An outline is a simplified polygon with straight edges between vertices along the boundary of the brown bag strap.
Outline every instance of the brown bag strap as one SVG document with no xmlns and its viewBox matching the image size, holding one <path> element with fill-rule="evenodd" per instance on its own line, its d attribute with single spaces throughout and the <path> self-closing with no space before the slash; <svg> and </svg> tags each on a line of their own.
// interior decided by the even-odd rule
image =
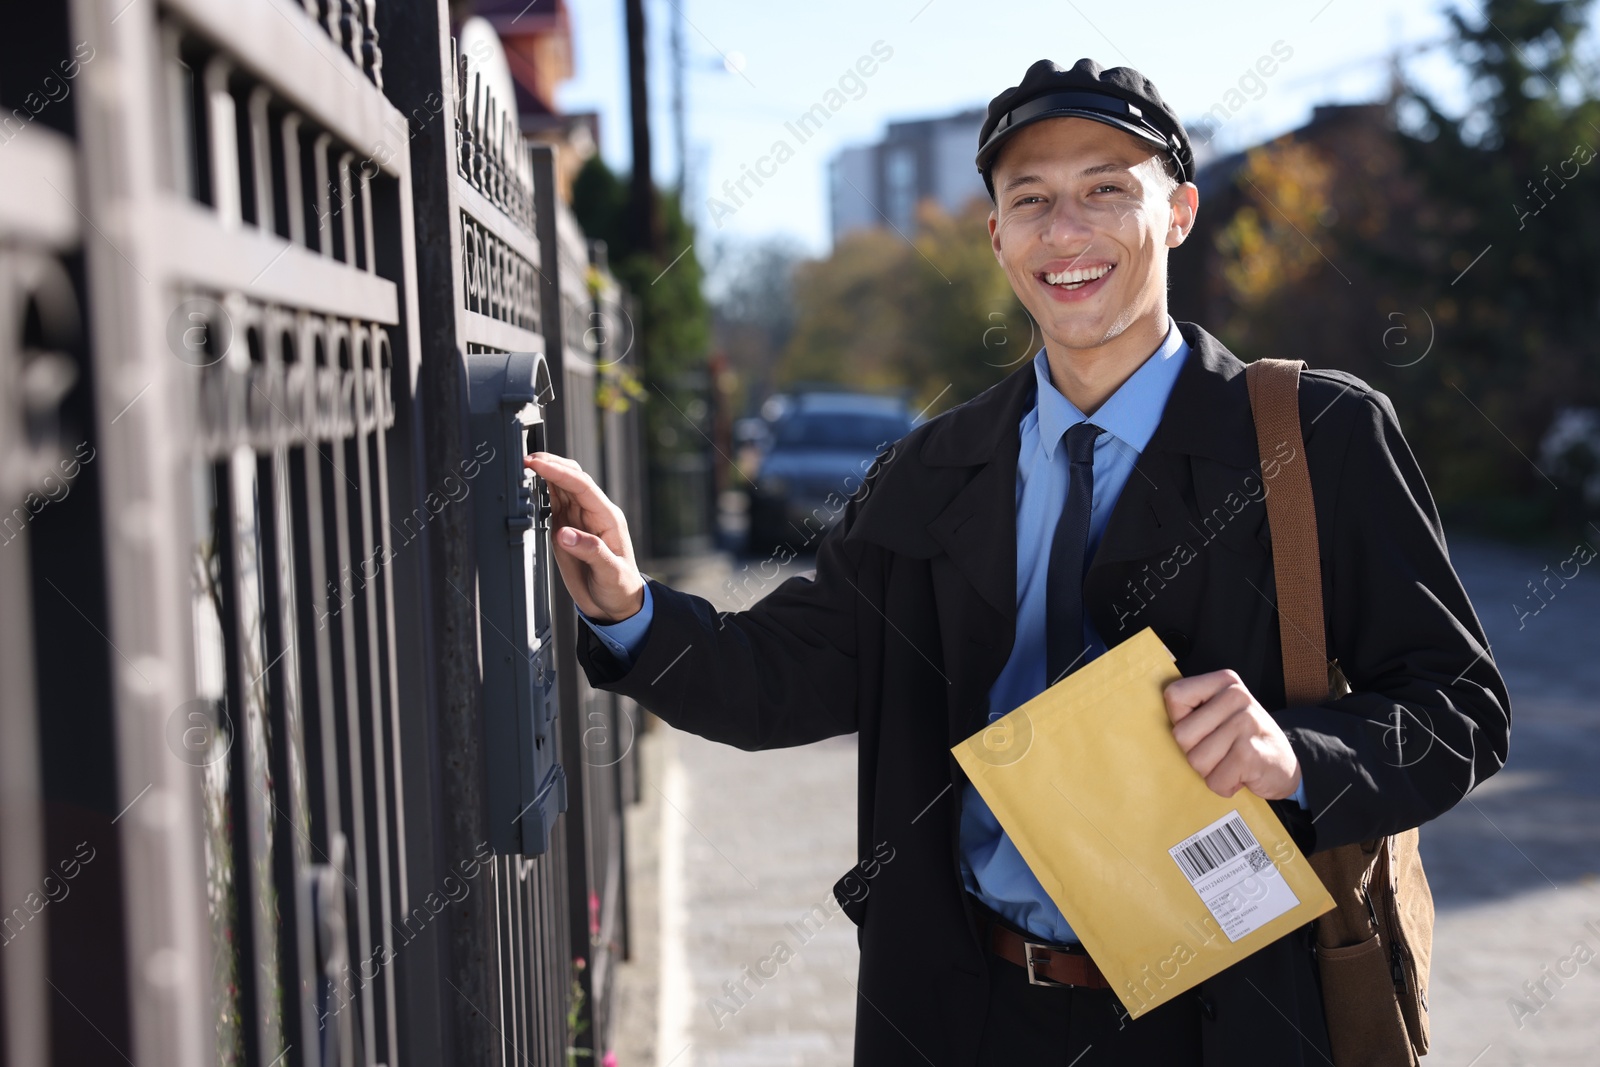
<svg viewBox="0 0 1600 1067">
<path fill-rule="evenodd" d="M 1432 901 L 1416 850 L 1417 832 L 1412 830 L 1400 835 L 1326 849 L 1307 858 L 1337 906 L 1316 920 L 1316 941 L 1323 950 L 1345 951 L 1378 933 L 1389 950 L 1394 1001 L 1374 983 L 1357 982 L 1323 962 L 1324 999 L 1337 1064 L 1397 1063 L 1415 1065 L 1430 1043 L 1425 994 L 1431 953 Z M 1288 705 L 1319 703 L 1348 689 L 1328 664 L 1321 584 L 1320 553 L 1314 503 L 1299 416 L 1298 389 L 1302 360 L 1261 359 L 1247 366 L 1246 379 L 1263 469 L 1277 596 L 1286 698 Z M 1276 455 L 1284 442 L 1294 446 L 1294 458 L 1267 475 L 1265 456 Z M 1406 884 L 1397 893 L 1394 861 L 1397 841 Z M 1394 918 L 1403 913 L 1411 918 L 1411 930 Z"/>
<path fill-rule="evenodd" d="M 1259 359 L 1245 368 L 1260 457 L 1279 454 L 1279 447 L 1287 441 L 1293 449 L 1293 460 L 1281 463 L 1270 477 L 1263 470 L 1277 597 L 1287 704 L 1317 704 L 1329 695 L 1328 670 L 1321 584 L 1320 554 L 1314 505 L 1299 416 L 1298 383 L 1303 360 Z"/>
<path fill-rule="evenodd" d="M 1261 359 L 1247 366 L 1246 379 L 1262 462 L 1276 586 L 1286 699 L 1288 705 L 1320 703 L 1330 695 L 1320 574 L 1320 554 L 1313 499 L 1299 418 L 1298 383 L 1302 360 Z M 1314 853 L 1308 859 L 1339 907 L 1317 920 L 1318 941 L 1331 948 L 1364 940 L 1373 930 L 1366 907 L 1365 876 L 1373 861 L 1372 851 L 1357 845 Z M 1292 457 L 1268 476 L 1265 456 L 1278 455 L 1285 441 L 1293 447 Z"/>
</svg>

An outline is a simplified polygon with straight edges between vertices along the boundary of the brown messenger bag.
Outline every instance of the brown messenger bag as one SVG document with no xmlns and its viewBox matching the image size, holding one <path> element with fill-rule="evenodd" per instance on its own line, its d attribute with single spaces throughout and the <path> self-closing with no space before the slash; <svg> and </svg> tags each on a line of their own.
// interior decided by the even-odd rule
<svg viewBox="0 0 1600 1067">
<path fill-rule="evenodd" d="M 1427 994 L 1434 914 L 1433 901 L 1418 850 L 1417 828 L 1397 834 L 1316 852 L 1307 858 L 1337 905 L 1315 921 L 1316 952 L 1335 1067 L 1415 1067 L 1429 1046 Z M 1318 535 L 1309 473 L 1303 461 L 1281 464 L 1266 485 L 1265 499 L 1271 539 L 1287 705 L 1315 705 L 1351 691 L 1336 662 L 1327 660 Z M 1247 366 L 1246 377 L 1260 456 L 1274 455 L 1280 442 L 1293 441 L 1304 451 L 1297 398 L 1301 360 L 1261 359 Z"/>
</svg>

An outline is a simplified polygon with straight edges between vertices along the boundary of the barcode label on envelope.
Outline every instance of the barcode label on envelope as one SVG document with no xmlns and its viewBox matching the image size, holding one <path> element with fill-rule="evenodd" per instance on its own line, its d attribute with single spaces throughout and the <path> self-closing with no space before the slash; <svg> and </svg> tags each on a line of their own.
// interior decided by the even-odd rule
<svg viewBox="0 0 1600 1067">
<path fill-rule="evenodd" d="M 1289 887 L 1236 809 L 1168 850 L 1231 942 L 1236 942 L 1299 904 L 1299 899 Z"/>
</svg>

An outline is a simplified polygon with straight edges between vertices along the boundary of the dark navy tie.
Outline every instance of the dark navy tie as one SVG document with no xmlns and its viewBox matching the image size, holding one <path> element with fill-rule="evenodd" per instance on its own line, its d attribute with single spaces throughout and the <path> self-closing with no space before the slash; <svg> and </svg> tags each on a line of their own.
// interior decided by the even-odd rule
<svg viewBox="0 0 1600 1067">
<path fill-rule="evenodd" d="M 1046 608 L 1046 683 L 1047 687 L 1081 665 L 1085 652 L 1082 584 L 1084 576 L 1093 491 L 1093 451 L 1095 439 L 1103 430 L 1089 422 L 1081 422 L 1069 428 L 1064 436 L 1070 474 L 1066 502 L 1055 528 L 1048 565 Z"/>
</svg>

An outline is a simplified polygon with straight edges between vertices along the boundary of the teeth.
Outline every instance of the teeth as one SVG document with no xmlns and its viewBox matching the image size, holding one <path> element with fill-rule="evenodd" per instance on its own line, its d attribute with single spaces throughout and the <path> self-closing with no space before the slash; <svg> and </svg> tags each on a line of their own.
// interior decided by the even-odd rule
<svg viewBox="0 0 1600 1067">
<path fill-rule="evenodd" d="M 1112 265 L 1103 265 L 1095 267 L 1069 270 L 1056 273 L 1046 273 L 1043 278 L 1049 285 L 1075 285 L 1098 279 L 1108 273 L 1112 269 Z"/>
</svg>

